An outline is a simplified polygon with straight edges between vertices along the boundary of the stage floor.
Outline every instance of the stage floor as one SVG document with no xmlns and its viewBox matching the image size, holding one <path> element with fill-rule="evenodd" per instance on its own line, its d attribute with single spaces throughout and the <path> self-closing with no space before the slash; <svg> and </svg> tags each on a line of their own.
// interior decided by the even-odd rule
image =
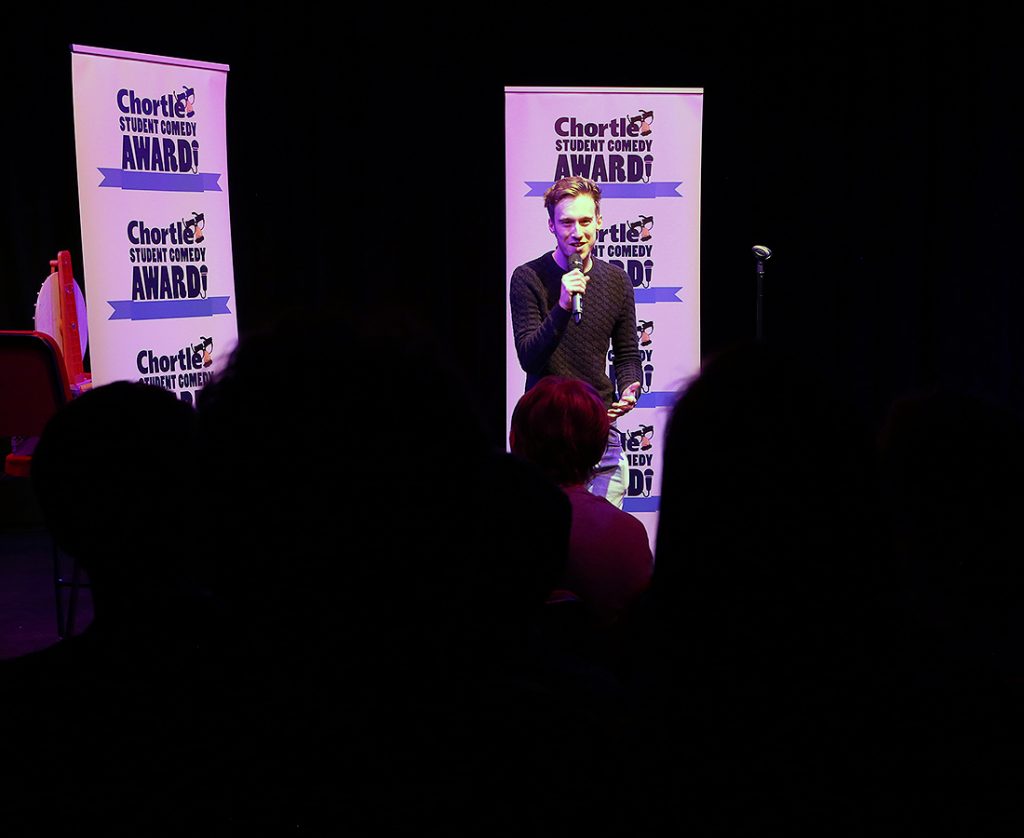
<svg viewBox="0 0 1024 838">
<path fill-rule="evenodd" d="M 0 534 L 0 659 L 8 659 L 45 648 L 58 642 L 51 542 L 48 534 L 40 525 L 3 530 Z M 76 634 L 85 628 L 92 619 L 92 604 L 89 591 L 86 587 L 80 589 L 75 625 Z M 70 561 L 65 557 L 65 567 L 70 569 Z"/>
</svg>

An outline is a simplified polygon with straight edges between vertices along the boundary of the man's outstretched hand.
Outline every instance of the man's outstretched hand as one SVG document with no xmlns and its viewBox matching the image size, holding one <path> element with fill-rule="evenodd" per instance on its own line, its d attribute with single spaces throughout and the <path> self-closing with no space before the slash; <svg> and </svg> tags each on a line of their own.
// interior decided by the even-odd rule
<svg viewBox="0 0 1024 838">
<path fill-rule="evenodd" d="M 636 405 L 640 387 L 640 382 L 634 382 L 623 391 L 620 399 L 611 405 L 607 412 L 609 417 L 613 421 L 632 410 Z"/>
</svg>

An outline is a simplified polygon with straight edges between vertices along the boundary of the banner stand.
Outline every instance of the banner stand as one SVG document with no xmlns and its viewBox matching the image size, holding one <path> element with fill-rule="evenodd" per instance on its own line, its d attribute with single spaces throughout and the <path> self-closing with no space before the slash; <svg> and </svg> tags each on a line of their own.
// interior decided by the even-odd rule
<svg viewBox="0 0 1024 838">
<path fill-rule="evenodd" d="M 116 380 L 143 381 L 169 390 L 191 404 L 198 390 L 221 368 L 237 341 L 229 209 L 225 104 L 228 65 L 72 45 L 72 66 L 76 147 L 92 375 L 95 387 Z"/>
<path fill-rule="evenodd" d="M 618 423 L 629 466 L 629 487 L 623 508 L 644 523 L 653 547 L 660 498 L 662 434 L 678 392 L 700 371 L 700 174 L 703 89 L 621 88 L 506 87 L 506 283 L 516 267 L 554 249 L 542 198 L 548 186 L 563 176 L 583 176 L 595 180 L 602 189 L 601 210 L 603 222 L 593 256 L 623 268 L 633 283 L 636 306 L 636 327 L 644 377 L 639 405 Z M 518 362 L 507 303 L 507 417 L 524 391 L 525 375 Z M 613 356 L 609 350 L 609 377 L 615 383 Z"/>
</svg>

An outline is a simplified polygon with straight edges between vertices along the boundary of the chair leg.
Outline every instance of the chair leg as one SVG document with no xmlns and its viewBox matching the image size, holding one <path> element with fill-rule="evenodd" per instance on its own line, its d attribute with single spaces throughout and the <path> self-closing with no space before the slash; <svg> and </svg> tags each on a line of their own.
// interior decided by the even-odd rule
<svg viewBox="0 0 1024 838">
<path fill-rule="evenodd" d="M 89 581 L 82 582 L 82 570 L 77 557 L 68 556 L 71 562 L 70 581 L 65 581 L 61 567 L 66 563 L 65 559 L 56 543 L 52 541 L 54 587 L 56 610 L 57 631 L 58 639 L 62 640 L 73 635 L 77 611 L 80 589 L 84 586 L 89 586 Z M 64 589 L 69 589 L 69 593 L 66 610 L 63 595 Z"/>
<path fill-rule="evenodd" d="M 60 552 L 55 541 L 51 541 L 52 545 L 54 587 L 56 610 L 56 622 L 58 639 L 64 639 L 66 634 L 66 626 L 63 605 L 63 599 L 62 595 L 63 581 L 61 576 L 60 561 Z"/>
<path fill-rule="evenodd" d="M 73 635 L 78 598 L 81 582 L 80 578 L 81 574 L 81 569 L 78 559 L 74 557 L 73 562 L 72 578 L 71 580 L 68 609 L 66 617 L 65 632 L 67 636 Z"/>
</svg>

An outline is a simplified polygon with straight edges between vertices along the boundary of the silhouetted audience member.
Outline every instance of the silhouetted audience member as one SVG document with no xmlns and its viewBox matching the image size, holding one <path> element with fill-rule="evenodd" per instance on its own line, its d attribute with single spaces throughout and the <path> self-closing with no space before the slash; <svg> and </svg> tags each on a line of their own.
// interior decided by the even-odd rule
<svg viewBox="0 0 1024 838">
<path fill-rule="evenodd" d="M 761 344 L 736 348 L 709 361 L 673 410 L 665 446 L 656 563 L 650 594 L 637 617 L 636 673 L 632 688 L 639 750 L 632 763 L 642 767 L 635 786 L 650 817 L 714 831 L 819 823 L 823 811 L 854 811 L 850 778 L 871 750 L 860 741 L 870 724 L 864 710 L 870 692 L 869 638 L 878 620 L 871 593 L 878 577 L 873 571 L 870 448 L 867 437 L 841 405 L 795 361 Z"/>
<path fill-rule="evenodd" d="M 386 321 L 363 322 L 344 316 L 308 315 L 242 341 L 223 374 L 204 389 L 198 403 L 206 481 L 222 525 L 212 548 L 220 568 L 216 589 L 238 636 L 230 672 L 237 707 L 231 730 L 239 745 L 228 779 L 234 797 L 248 802 L 252 822 L 322 828 L 457 822 L 469 816 L 465 801 L 489 802 L 494 820 L 510 817 L 498 798 L 519 799 L 518 817 L 535 811 L 522 805 L 523 782 L 536 786 L 537 799 L 552 798 L 563 768 L 592 758 L 591 747 L 607 749 L 594 708 L 539 640 L 535 620 L 565 570 L 571 511 L 562 493 L 534 467 L 486 447 L 470 389 L 427 327 L 396 307 Z"/>
<path fill-rule="evenodd" d="M 892 407 L 881 436 L 882 471 L 893 563 L 902 570 L 900 590 L 905 617 L 905 635 L 900 650 L 904 681 L 895 722 L 907 772 L 920 778 L 915 803 L 925 814 L 962 827 L 974 827 L 980 814 L 1005 822 L 1008 804 L 1016 806 L 1016 773 L 1006 769 L 1018 759 L 1022 743 L 1019 717 L 1024 688 L 1024 545 L 1019 524 L 1024 506 L 1024 433 L 1019 419 L 998 406 L 966 393 L 934 392 L 903 398 Z"/>
<path fill-rule="evenodd" d="M 169 392 L 146 385 L 121 382 L 93 389 L 65 407 L 48 423 L 33 456 L 32 479 L 45 519 L 57 545 L 81 564 L 91 585 L 95 619 L 84 631 L 50 648 L 3 664 L 5 748 L 27 788 L 4 812 L 39 827 L 40 819 L 96 825 L 137 824 L 142 833 L 217 807 L 216 796 L 195 795 L 194 788 L 209 790 L 217 739 L 206 709 L 216 664 L 208 605 L 198 568 L 203 558 L 204 524 L 210 512 L 205 493 L 196 486 L 197 441 L 195 412 Z"/>
<path fill-rule="evenodd" d="M 163 607 L 169 600 L 176 609 L 183 595 L 197 591 L 203 533 L 199 525 L 208 512 L 207 495 L 195 481 L 198 458 L 196 412 L 170 392 L 140 383 L 117 382 L 96 389 L 73 401 L 51 420 L 32 460 L 33 485 L 49 529 L 60 547 L 80 561 L 89 575 L 96 612 L 93 628 L 100 631 L 117 618 L 154 622 L 153 629 L 168 628 Z"/>
<path fill-rule="evenodd" d="M 605 448 L 610 421 L 601 398 L 591 386 L 580 380 L 551 376 L 543 379 L 520 398 L 511 419 L 510 444 L 513 453 L 538 466 L 565 492 L 573 508 L 568 567 L 558 587 L 577 596 L 604 623 L 613 624 L 625 610 L 648 586 L 653 568 L 653 561 L 645 528 L 636 518 L 586 490 L 586 486 Z"/>
</svg>

